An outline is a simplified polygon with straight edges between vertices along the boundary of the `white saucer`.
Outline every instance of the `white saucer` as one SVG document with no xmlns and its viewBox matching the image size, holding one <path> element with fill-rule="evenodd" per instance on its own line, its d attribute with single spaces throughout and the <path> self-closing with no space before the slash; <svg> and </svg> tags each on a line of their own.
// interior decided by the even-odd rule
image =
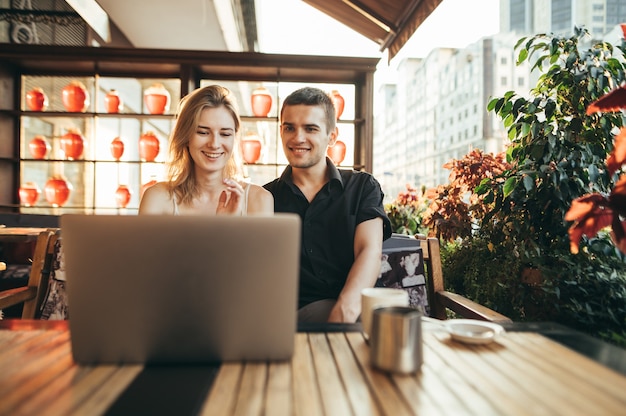
<svg viewBox="0 0 626 416">
<path fill-rule="evenodd" d="M 450 320 L 442 321 L 442 324 L 446 326 L 450 334 L 452 339 L 460 342 L 472 344 L 485 344 L 493 342 L 499 335 L 505 332 L 504 328 L 497 324 L 489 322 L 471 319 L 452 319 Z"/>
</svg>

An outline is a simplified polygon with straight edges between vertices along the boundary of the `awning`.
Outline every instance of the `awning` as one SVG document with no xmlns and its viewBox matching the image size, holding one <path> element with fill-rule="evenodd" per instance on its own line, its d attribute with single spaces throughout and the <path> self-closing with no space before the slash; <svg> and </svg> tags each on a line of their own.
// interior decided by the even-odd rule
<svg viewBox="0 0 626 416">
<path fill-rule="evenodd" d="M 380 51 L 388 50 L 388 59 L 391 60 L 400 50 L 417 29 L 443 0 L 302 0 L 337 20 L 380 45 Z"/>
</svg>

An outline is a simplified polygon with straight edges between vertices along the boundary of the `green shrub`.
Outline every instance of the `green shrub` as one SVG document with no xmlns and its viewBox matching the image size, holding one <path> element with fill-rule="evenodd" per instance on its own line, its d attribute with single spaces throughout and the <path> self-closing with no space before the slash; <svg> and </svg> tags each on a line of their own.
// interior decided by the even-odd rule
<svg viewBox="0 0 626 416">
<path fill-rule="evenodd" d="M 518 41 L 519 62 L 532 60 L 533 68 L 543 71 L 529 99 L 512 91 L 489 102 L 488 109 L 501 117 L 511 142 L 506 154 L 507 170 L 492 177 L 486 177 L 472 190 L 485 215 L 474 218 L 472 233 L 445 239 L 454 242 L 444 247 L 444 273 L 449 288 L 516 320 L 537 321 L 551 320 L 565 324 L 626 347 L 626 260 L 605 235 L 583 239 L 579 254 L 570 253 L 569 224 L 564 218 L 573 200 L 590 192 L 608 193 L 616 178 L 607 171 L 606 158 L 613 148 L 613 135 L 623 124 L 622 115 L 615 113 L 585 114 L 589 104 L 626 81 L 624 60 L 625 42 L 617 49 L 603 41 L 583 48 L 586 31 L 577 29 L 575 35 L 569 38 L 540 35 Z M 536 283 L 524 279 L 528 270 L 536 270 L 542 279 Z"/>
</svg>

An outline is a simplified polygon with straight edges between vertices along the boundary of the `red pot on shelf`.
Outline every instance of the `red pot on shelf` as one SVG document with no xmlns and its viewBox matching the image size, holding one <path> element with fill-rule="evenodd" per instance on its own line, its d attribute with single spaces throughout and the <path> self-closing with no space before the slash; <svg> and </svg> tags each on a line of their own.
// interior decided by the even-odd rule
<svg viewBox="0 0 626 416">
<path fill-rule="evenodd" d="M 116 160 L 120 160 L 124 152 L 124 143 L 121 139 L 120 137 L 115 137 L 112 141 L 110 145 L 110 149 L 112 157 Z"/>
<path fill-rule="evenodd" d="M 73 81 L 62 89 L 62 103 L 68 112 L 85 112 L 89 105 L 89 94 L 85 86 L 80 81 Z"/>
<path fill-rule="evenodd" d="M 64 205 L 69 198 L 70 193 L 72 188 L 71 184 L 61 177 L 59 176 L 49 178 L 44 187 L 44 195 L 47 201 L 55 207 L 60 207 Z"/>
<path fill-rule="evenodd" d="M 139 142 L 139 149 L 140 157 L 142 161 L 151 162 L 155 160 L 158 155 L 160 150 L 160 146 L 159 141 L 156 135 L 152 132 L 146 132 L 140 137 Z"/>
<path fill-rule="evenodd" d="M 331 159 L 335 165 L 340 165 L 345 158 L 346 152 L 346 146 L 344 142 L 337 140 L 333 146 L 328 146 L 327 154 Z"/>
<path fill-rule="evenodd" d="M 30 111 L 46 111 L 48 104 L 48 98 L 41 87 L 36 87 L 26 93 L 26 102 L 27 106 Z"/>
<path fill-rule="evenodd" d="M 38 200 L 41 193 L 39 188 L 36 183 L 32 182 L 25 182 L 19 189 L 19 196 L 21 203 L 28 207 L 35 205 Z"/>
<path fill-rule="evenodd" d="M 272 97 L 267 88 L 261 86 L 253 91 L 251 98 L 251 104 L 253 115 L 257 117 L 267 117 L 270 111 L 272 104 Z"/>
<path fill-rule="evenodd" d="M 336 111 L 336 119 L 338 120 L 341 116 L 344 110 L 345 102 L 344 98 L 343 98 L 337 90 L 333 90 L 331 93 L 331 97 Z"/>
<path fill-rule="evenodd" d="M 119 113 L 123 107 L 123 103 L 118 93 L 115 89 L 111 89 L 104 97 L 104 106 L 107 113 Z"/>
<path fill-rule="evenodd" d="M 131 200 L 132 194 L 128 187 L 125 185 L 119 185 L 115 193 L 115 197 L 117 206 L 120 208 L 125 208 Z"/>
<path fill-rule="evenodd" d="M 64 153 L 66 158 L 70 160 L 75 160 L 81 157 L 83 153 L 84 149 L 84 140 L 78 131 L 74 130 L 70 130 L 60 138 L 60 143 L 61 149 Z"/>
<path fill-rule="evenodd" d="M 257 135 L 253 134 L 247 136 L 242 140 L 241 144 L 242 148 L 242 155 L 245 162 L 249 164 L 253 164 L 257 162 L 261 156 L 262 144 Z"/>
<path fill-rule="evenodd" d="M 153 85 L 144 92 L 144 103 L 147 110 L 149 114 L 163 114 L 169 110 L 170 100 L 170 94 L 166 88 L 161 84 L 158 83 Z"/>
<path fill-rule="evenodd" d="M 34 159 L 44 159 L 50 149 L 50 145 L 49 145 L 44 136 L 37 135 L 30 141 L 28 146 L 30 152 Z"/>
</svg>

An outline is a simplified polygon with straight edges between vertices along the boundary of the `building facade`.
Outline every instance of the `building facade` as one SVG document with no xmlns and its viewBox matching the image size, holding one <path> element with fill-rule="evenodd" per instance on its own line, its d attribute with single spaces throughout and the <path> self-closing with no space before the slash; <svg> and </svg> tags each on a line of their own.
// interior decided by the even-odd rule
<svg viewBox="0 0 626 416">
<path fill-rule="evenodd" d="M 575 26 L 584 27 L 589 31 L 594 39 L 602 39 L 612 28 L 626 20 L 626 1 L 622 0 L 500 0 L 500 32 L 507 32 L 512 31 L 519 34 L 538 33 L 552 33 L 562 36 L 566 36 L 572 33 Z"/>
<path fill-rule="evenodd" d="M 508 91 L 514 91 L 519 95 L 528 96 L 530 89 L 536 85 L 538 73 L 531 73 L 529 64 L 516 65 L 517 55 L 513 47 L 521 37 L 541 33 L 553 33 L 564 36 L 572 36 L 574 26 L 583 26 L 590 30 L 594 39 L 605 39 L 611 43 L 619 23 L 626 22 L 626 0 L 500 0 L 500 33 L 483 39 L 462 49 L 438 48 L 422 59 L 408 58 L 399 62 L 396 84 L 383 84 L 377 92 L 378 107 L 375 111 L 375 120 L 373 173 L 381 182 L 387 201 L 393 200 L 408 185 L 415 188 L 432 187 L 449 182 L 449 171 L 442 166 L 453 159 L 459 159 L 475 148 L 491 153 L 504 151 L 508 143 L 506 131 L 501 120 L 492 112 L 487 112 L 487 104 L 492 98 L 501 97 Z"/>
<path fill-rule="evenodd" d="M 377 94 L 381 103 L 375 115 L 374 156 L 374 175 L 380 179 L 388 199 L 392 199 L 408 185 L 418 188 L 424 186 L 428 188 L 448 182 L 449 171 L 443 168 L 444 164 L 454 159 L 459 159 L 475 148 L 494 153 L 504 150 L 506 143 L 506 134 L 500 120 L 492 113 L 487 112 L 487 105 L 490 100 L 511 90 L 529 91 L 528 66 L 516 66 L 513 47 L 517 38 L 510 34 L 484 38 L 462 50 L 447 48 L 434 49 L 425 59 L 406 59 L 399 64 L 397 84 L 383 84 Z"/>
</svg>

